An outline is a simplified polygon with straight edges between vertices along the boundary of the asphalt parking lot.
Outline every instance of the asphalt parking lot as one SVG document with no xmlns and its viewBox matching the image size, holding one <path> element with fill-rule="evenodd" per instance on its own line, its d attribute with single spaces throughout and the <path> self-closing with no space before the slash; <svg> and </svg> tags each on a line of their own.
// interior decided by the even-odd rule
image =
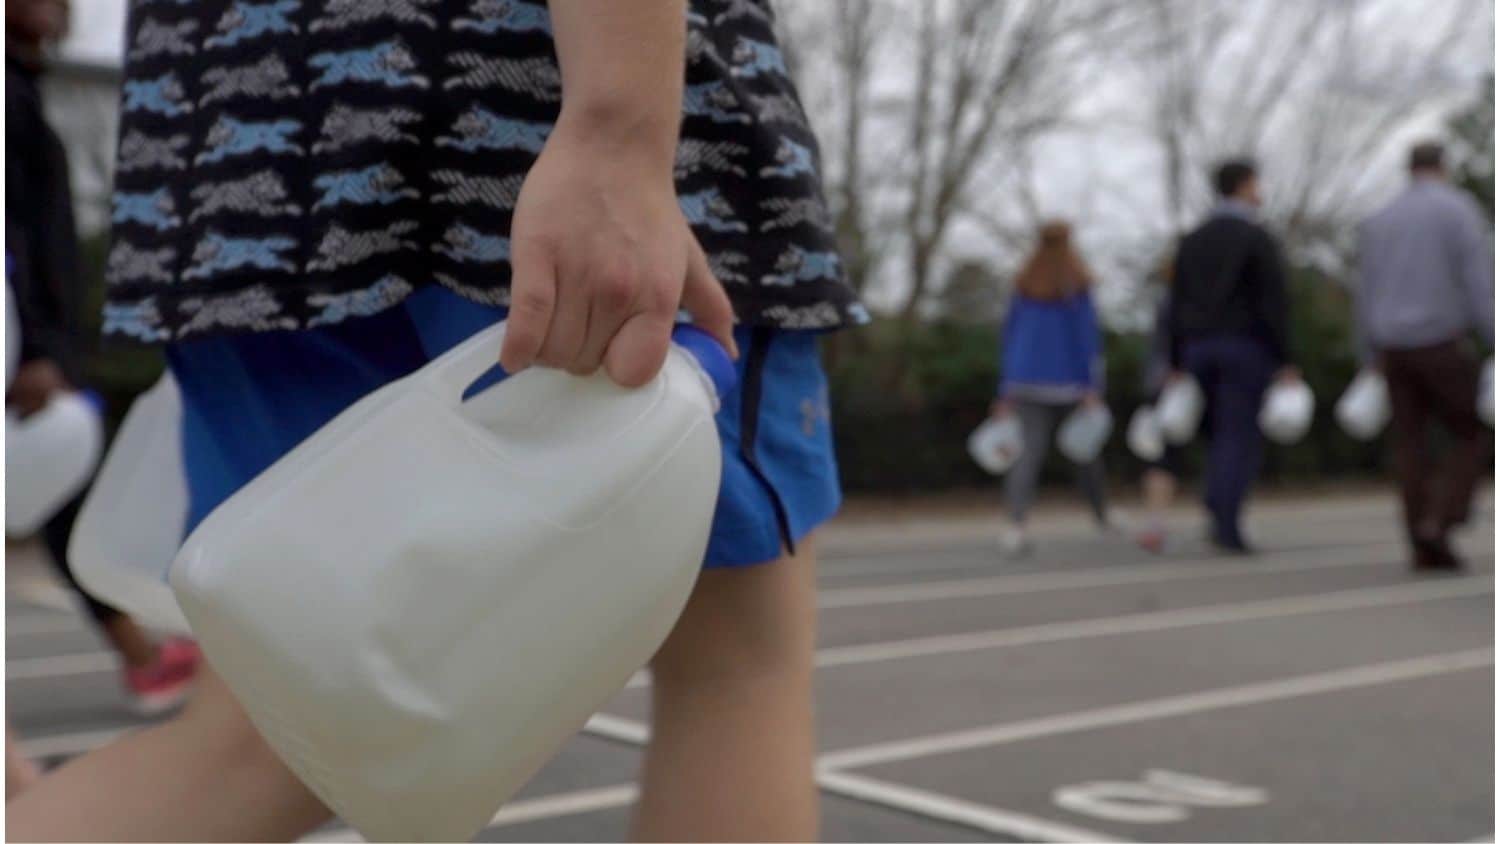
<svg viewBox="0 0 1500 844">
<path fill-rule="evenodd" d="M 1145 555 L 1117 536 L 1100 536 L 1078 519 L 1058 519 L 1042 533 L 1036 555 L 1021 561 L 1002 560 L 981 529 L 845 532 L 827 542 L 820 576 L 819 717 L 825 841 L 1116 840 L 1185 841 L 1451 841 L 1494 840 L 1494 522 L 1489 511 L 1461 539 L 1472 566 L 1462 575 L 1413 575 L 1404 566 L 1393 497 L 1283 502 L 1257 511 L 1252 527 L 1264 550 L 1256 559 L 1221 558 L 1187 537 L 1162 556 Z M 54 765 L 141 723 L 125 711 L 112 659 L 78 614 L 48 598 L 36 583 L 11 575 L 6 622 L 8 713 L 28 752 Z M 647 704 L 643 681 L 620 693 L 495 819 L 482 841 L 618 841 L 625 833 Z M 334 825 L 313 836 L 323 840 L 359 840 Z"/>
</svg>

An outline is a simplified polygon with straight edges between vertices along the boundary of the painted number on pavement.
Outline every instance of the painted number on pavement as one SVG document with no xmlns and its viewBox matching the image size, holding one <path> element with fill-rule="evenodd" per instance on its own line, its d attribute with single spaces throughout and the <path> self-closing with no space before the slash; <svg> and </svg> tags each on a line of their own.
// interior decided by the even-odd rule
<svg viewBox="0 0 1500 844">
<path fill-rule="evenodd" d="M 1176 772 L 1154 769 L 1146 772 L 1139 781 L 1094 781 L 1061 787 L 1054 791 L 1053 800 L 1057 807 L 1096 818 L 1124 823 L 1155 824 L 1179 822 L 1187 819 L 1194 808 L 1236 808 L 1263 804 L 1269 798 L 1264 790 Z"/>
</svg>

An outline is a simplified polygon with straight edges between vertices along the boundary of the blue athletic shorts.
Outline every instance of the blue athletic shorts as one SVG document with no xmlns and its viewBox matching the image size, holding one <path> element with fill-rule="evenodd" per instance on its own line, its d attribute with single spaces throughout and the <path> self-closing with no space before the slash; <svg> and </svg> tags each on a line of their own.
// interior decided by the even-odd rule
<svg viewBox="0 0 1500 844">
<path fill-rule="evenodd" d="M 434 284 L 409 297 L 403 305 L 372 315 L 312 329 L 208 337 L 169 345 L 166 357 L 182 391 L 184 460 L 190 493 L 189 531 L 219 504 L 336 415 L 368 393 L 407 374 L 504 316 L 504 309 L 472 303 Z M 739 386 L 723 400 L 717 421 L 723 446 L 723 476 L 705 562 L 706 567 L 729 567 L 773 561 L 837 511 L 841 498 L 832 441 L 827 389 L 815 334 L 743 327 L 737 329 Z"/>
</svg>

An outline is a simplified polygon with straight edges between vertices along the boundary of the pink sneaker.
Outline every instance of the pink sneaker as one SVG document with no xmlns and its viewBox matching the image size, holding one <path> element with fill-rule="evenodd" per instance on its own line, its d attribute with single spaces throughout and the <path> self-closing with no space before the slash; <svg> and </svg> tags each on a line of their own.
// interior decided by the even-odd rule
<svg viewBox="0 0 1500 844">
<path fill-rule="evenodd" d="M 180 706 L 188 695 L 202 659 L 198 646 L 188 639 L 173 638 L 162 642 L 158 649 L 157 659 L 150 665 L 125 669 L 124 675 L 126 690 L 132 710 L 142 715 L 157 715 Z"/>
<path fill-rule="evenodd" d="M 1166 542 L 1166 531 L 1159 527 L 1152 527 L 1138 533 L 1136 537 L 1136 544 L 1148 552 L 1158 554 L 1164 553 Z"/>
</svg>

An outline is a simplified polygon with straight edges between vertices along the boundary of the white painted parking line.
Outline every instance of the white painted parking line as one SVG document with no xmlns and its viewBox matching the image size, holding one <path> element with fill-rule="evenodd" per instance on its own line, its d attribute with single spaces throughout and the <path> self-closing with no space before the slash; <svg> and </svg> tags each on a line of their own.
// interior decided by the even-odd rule
<svg viewBox="0 0 1500 844">
<path fill-rule="evenodd" d="M 6 679 L 10 681 L 40 679 L 112 671 L 119 668 L 119 658 L 112 652 L 97 651 L 92 652 L 10 660 L 6 664 Z"/>
<path fill-rule="evenodd" d="M 87 631 L 88 627 L 82 616 L 60 612 L 43 614 L 29 614 L 24 617 L 7 617 L 4 627 L 4 633 L 8 637 L 51 635 Z"/>
<path fill-rule="evenodd" d="M 513 802 L 502 808 L 485 828 L 501 827 L 628 806 L 635 802 L 638 791 L 635 785 L 618 785 L 563 793 Z M 343 828 L 310 835 L 300 840 L 309 842 L 357 842 L 366 840 L 350 829 Z"/>
<path fill-rule="evenodd" d="M 1348 548 L 1323 554 L 1326 559 L 1300 559 L 1242 565 L 1238 563 L 1221 566 L 1206 565 L 1203 561 L 1159 563 L 1133 567 L 1112 566 L 1060 572 L 1042 572 L 905 584 L 827 589 L 818 594 L 819 609 L 840 609 L 954 599 L 1032 594 L 1054 591 L 1164 582 L 1179 580 L 1205 580 L 1252 577 L 1290 572 L 1383 566 L 1395 569 L 1397 564 L 1376 555 L 1350 561 Z"/>
<path fill-rule="evenodd" d="M 135 729 L 135 727 L 121 727 L 74 733 L 69 733 L 26 739 L 18 742 L 18 748 L 22 755 L 34 760 L 73 756 L 96 749 Z"/>
<path fill-rule="evenodd" d="M 830 648 L 818 651 L 815 664 L 821 668 L 854 665 L 925 656 L 942 655 L 1053 642 L 1324 613 L 1395 606 L 1487 594 L 1493 591 L 1493 577 L 1487 575 L 1432 582 L 1343 590 L 1323 594 L 1234 603 L 1061 622 L 952 635 L 944 635 Z"/>
<path fill-rule="evenodd" d="M 1115 842 L 1123 840 L 1094 831 L 924 790 L 877 780 L 861 775 L 842 772 L 824 771 L 819 774 L 818 784 L 825 792 L 885 808 L 911 813 L 927 819 L 965 826 L 992 834 L 1017 837 L 1025 841 L 1048 842 Z"/>
<path fill-rule="evenodd" d="M 1083 731 L 1177 717 L 1216 710 L 1387 684 L 1480 669 L 1494 665 L 1494 649 L 1483 648 L 1390 662 L 1174 696 L 995 725 L 857 747 L 822 755 L 819 762 L 826 769 L 838 770 L 897 762 Z"/>
</svg>

